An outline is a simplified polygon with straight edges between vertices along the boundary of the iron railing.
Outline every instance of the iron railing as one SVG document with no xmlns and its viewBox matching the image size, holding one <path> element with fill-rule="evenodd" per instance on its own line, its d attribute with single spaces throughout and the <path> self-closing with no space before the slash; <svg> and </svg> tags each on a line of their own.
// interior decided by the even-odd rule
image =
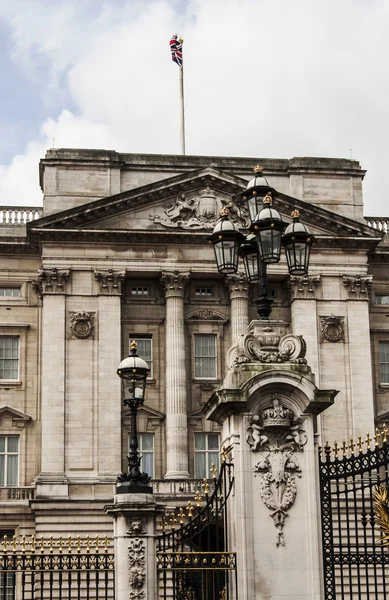
<svg viewBox="0 0 389 600">
<path fill-rule="evenodd" d="M 383 544 L 384 534 L 377 525 L 374 502 L 374 492 L 382 486 L 389 486 L 388 468 L 389 462 L 389 443 L 386 429 L 383 435 L 377 432 L 371 448 L 372 439 L 368 435 L 365 442 L 350 440 L 350 444 L 343 443 L 340 447 L 335 443 L 333 449 L 327 444 L 321 453 L 319 458 L 322 528 L 323 561 L 325 600 L 389 600 L 389 581 L 386 576 L 389 569 L 389 551 Z"/>
</svg>

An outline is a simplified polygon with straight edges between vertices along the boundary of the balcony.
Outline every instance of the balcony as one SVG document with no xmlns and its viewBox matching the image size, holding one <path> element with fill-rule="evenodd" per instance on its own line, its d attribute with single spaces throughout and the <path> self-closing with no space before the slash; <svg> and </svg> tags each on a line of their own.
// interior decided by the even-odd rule
<svg viewBox="0 0 389 600">
<path fill-rule="evenodd" d="M 43 207 L 31 207 L 15 206 L 11 207 L 5 206 L 0 206 L 0 225 L 7 226 L 11 226 L 24 225 L 30 222 L 38 219 L 43 216 Z"/>
<path fill-rule="evenodd" d="M 386 234 L 388 234 L 389 226 L 389 217 L 377 217 L 367 216 L 365 217 L 364 217 L 367 222 L 368 225 L 373 228 L 385 233 Z"/>
<path fill-rule="evenodd" d="M 26 501 L 34 499 L 35 493 L 35 488 L 36 487 L 32 486 L 24 487 L 0 487 L 0 502 L 7 502 Z"/>
</svg>

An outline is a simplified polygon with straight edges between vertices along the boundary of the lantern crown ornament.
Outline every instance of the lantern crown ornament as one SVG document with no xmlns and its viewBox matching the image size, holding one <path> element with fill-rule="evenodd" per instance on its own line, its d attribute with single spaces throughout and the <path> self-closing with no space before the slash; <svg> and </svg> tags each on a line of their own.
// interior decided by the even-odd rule
<svg viewBox="0 0 389 600">
<path fill-rule="evenodd" d="M 285 250 L 287 261 L 289 271 L 291 275 L 306 275 L 308 271 L 311 247 L 314 242 L 314 237 L 310 232 L 306 225 L 300 222 L 300 213 L 296 208 L 291 215 L 293 220 L 286 229 L 282 240 Z"/>
<path fill-rule="evenodd" d="M 276 192 L 271 186 L 267 178 L 263 174 L 263 167 L 257 164 L 254 168 L 254 177 L 248 182 L 246 190 L 240 196 L 243 201 L 247 203 L 251 221 L 254 221 L 257 215 L 261 210 L 264 199 L 269 193 L 274 197 L 276 196 Z"/>
<path fill-rule="evenodd" d="M 237 272 L 238 266 L 238 252 L 240 244 L 244 241 L 244 237 L 233 223 L 228 219 L 230 212 L 228 208 L 224 207 L 221 212 L 221 217 L 217 223 L 209 239 L 213 243 L 217 265 L 219 272 L 226 274 Z"/>
</svg>

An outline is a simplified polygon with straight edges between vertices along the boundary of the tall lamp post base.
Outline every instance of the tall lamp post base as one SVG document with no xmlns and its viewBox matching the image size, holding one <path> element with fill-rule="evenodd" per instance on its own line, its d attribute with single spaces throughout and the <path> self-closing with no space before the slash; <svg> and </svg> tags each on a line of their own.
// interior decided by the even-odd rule
<svg viewBox="0 0 389 600">
<path fill-rule="evenodd" d="M 116 492 L 118 494 L 153 494 L 153 490 L 152 486 L 145 484 L 140 484 L 139 482 L 132 480 L 127 481 L 118 482 Z"/>
</svg>

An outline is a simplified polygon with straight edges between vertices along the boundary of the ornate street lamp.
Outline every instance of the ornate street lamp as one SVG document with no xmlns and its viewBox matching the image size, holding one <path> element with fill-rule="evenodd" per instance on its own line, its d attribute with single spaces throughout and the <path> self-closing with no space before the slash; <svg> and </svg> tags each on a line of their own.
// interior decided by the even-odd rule
<svg viewBox="0 0 389 600">
<path fill-rule="evenodd" d="M 247 278 L 249 283 L 259 283 L 259 295 L 256 301 L 257 311 L 261 319 L 269 319 L 272 309 L 273 301 L 269 298 L 268 289 L 267 264 L 279 263 L 281 255 L 281 247 L 284 245 L 289 273 L 293 275 L 306 275 L 308 271 L 310 252 L 314 239 L 306 226 L 299 219 L 299 213 L 296 209 L 292 214 L 293 221 L 289 225 L 283 221 L 280 214 L 272 205 L 273 199 L 277 197 L 277 192 L 270 186 L 268 181 L 262 174 L 262 167 L 254 167 L 255 176 L 249 183 L 245 192 L 239 196 L 247 203 L 251 222 L 249 229 L 253 233 L 245 238 L 228 218 L 229 212 L 226 208 L 221 211 L 221 218 L 215 227 L 210 239 L 214 243 L 215 256 L 218 270 L 222 273 L 237 273 L 239 255 L 242 255 Z"/>
<path fill-rule="evenodd" d="M 138 408 L 143 405 L 145 395 L 146 383 L 150 370 L 146 362 L 137 355 L 137 345 L 134 340 L 131 344 L 130 355 L 121 362 L 117 370 L 117 373 L 121 379 L 122 389 L 122 398 L 124 405 L 130 409 L 131 424 L 130 429 L 130 441 L 128 459 L 128 472 L 119 474 L 118 480 L 117 493 L 152 493 L 153 489 L 149 484 L 151 478 L 148 474 L 140 472 L 140 456 L 138 451 L 137 416 Z"/>
</svg>

